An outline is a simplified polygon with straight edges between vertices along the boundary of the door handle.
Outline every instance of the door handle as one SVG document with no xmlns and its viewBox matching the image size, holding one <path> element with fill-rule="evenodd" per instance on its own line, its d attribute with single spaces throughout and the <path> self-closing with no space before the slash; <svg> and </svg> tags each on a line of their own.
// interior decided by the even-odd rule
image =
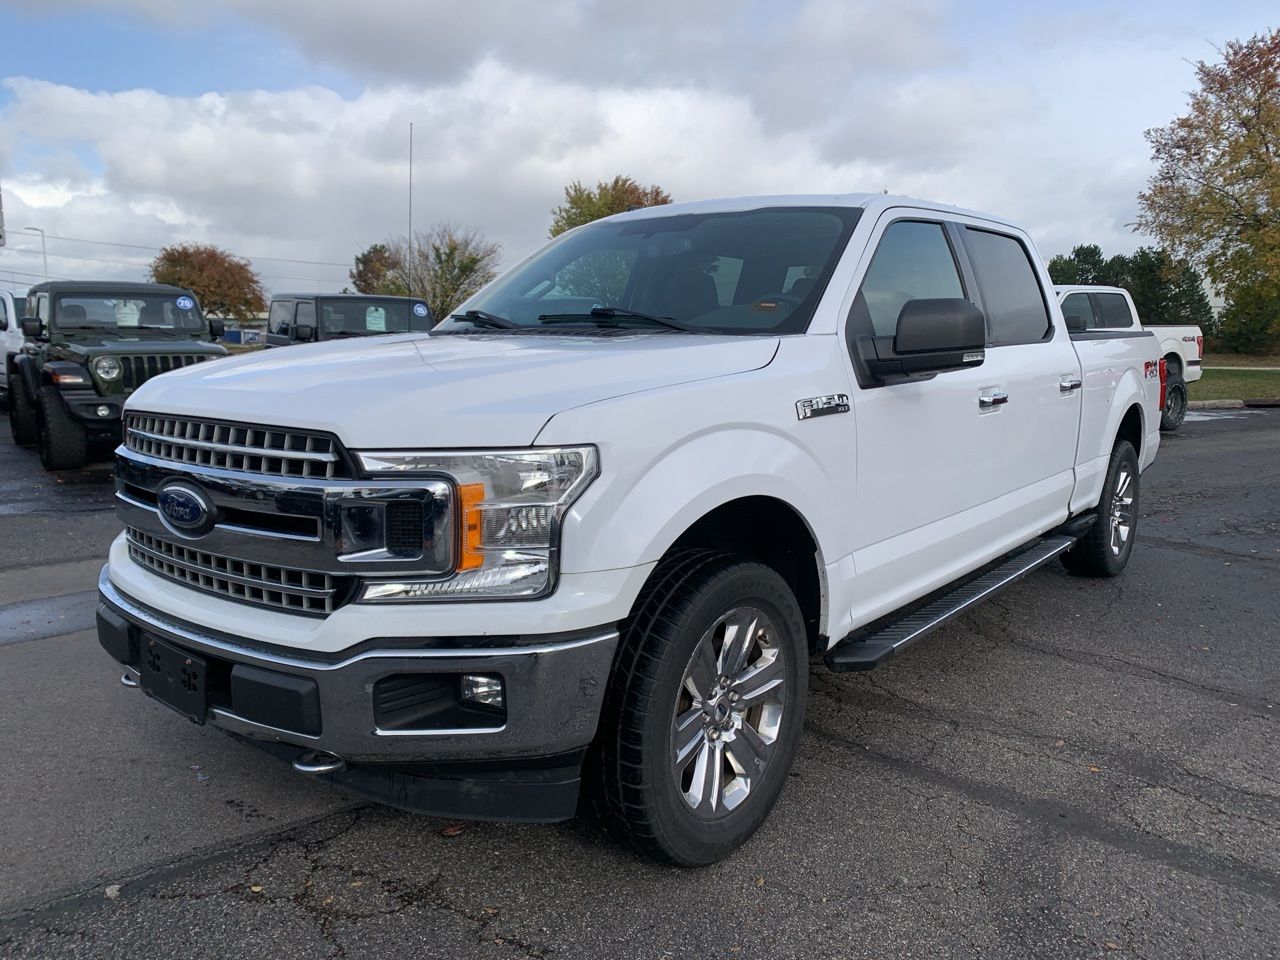
<svg viewBox="0 0 1280 960">
<path fill-rule="evenodd" d="M 995 391 L 985 394 L 981 394 L 978 399 L 980 408 L 986 409 L 993 408 L 1008 403 L 1009 397 L 1007 393 L 1000 391 Z"/>
<path fill-rule="evenodd" d="M 1068 393 L 1081 387 L 1083 381 L 1078 377 L 1065 377 L 1060 380 L 1059 386 L 1062 393 Z"/>
</svg>

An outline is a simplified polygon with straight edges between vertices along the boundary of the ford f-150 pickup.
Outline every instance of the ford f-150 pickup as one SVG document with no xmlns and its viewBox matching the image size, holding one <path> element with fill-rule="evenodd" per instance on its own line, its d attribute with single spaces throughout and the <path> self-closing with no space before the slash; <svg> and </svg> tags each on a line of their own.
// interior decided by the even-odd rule
<svg viewBox="0 0 1280 960">
<path fill-rule="evenodd" d="M 144 384 L 128 398 L 116 469 L 121 533 L 100 578 L 99 642 L 124 668 L 122 679 L 196 722 L 211 724 L 290 759 L 297 770 L 400 807 L 451 816 L 539 821 L 570 818 L 586 794 L 625 840 L 651 855 L 688 866 L 724 858 L 759 826 L 781 794 L 801 736 L 811 655 L 837 671 L 869 669 L 960 612 L 1056 557 L 1083 578 L 1119 575 L 1134 549 L 1141 475 L 1158 451 L 1162 368 L 1155 338 L 1069 332 L 1042 261 L 1024 229 L 992 216 L 880 194 L 757 198 L 679 204 L 630 212 L 570 230 L 483 289 L 431 332 L 305 346 L 182 369 Z"/>
<path fill-rule="evenodd" d="M 1098 335 L 1108 338 L 1155 336 L 1167 368 L 1167 381 L 1160 429 L 1171 432 L 1177 430 L 1185 417 L 1188 402 L 1187 385 L 1201 379 L 1204 339 L 1201 329 L 1194 325 L 1153 325 L 1146 328 L 1140 323 L 1136 307 L 1128 291 L 1119 287 L 1073 285 L 1055 287 L 1068 329 L 1074 331 L 1101 331 Z"/>
</svg>

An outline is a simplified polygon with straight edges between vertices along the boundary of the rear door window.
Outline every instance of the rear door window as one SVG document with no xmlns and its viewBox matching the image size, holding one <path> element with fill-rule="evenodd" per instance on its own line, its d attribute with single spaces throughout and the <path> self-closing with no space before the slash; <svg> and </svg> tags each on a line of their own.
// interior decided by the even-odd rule
<svg viewBox="0 0 1280 960">
<path fill-rule="evenodd" d="M 1100 293 L 1093 293 L 1094 304 L 1097 316 L 1097 326 L 1108 329 L 1121 328 L 1129 328 L 1134 326 L 1134 319 L 1128 303 L 1123 295 L 1116 293 Z"/>
<path fill-rule="evenodd" d="M 970 256 L 982 297 L 994 346 L 1037 342 L 1045 339 L 1050 330 L 1048 307 L 1028 251 L 1021 241 L 1014 237 L 966 226 L 965 234 Z"/>
<path fill-rule="evenodd" d="M 899 315 L 905 302 L 915 299 L 962 298 L 965 294 L 954 256 L 942 225 L 935 222 L 902 220 L 893 223 L 884 231 L 855 301 L 854 312 L 862 315 L 863 327 L 868 317 L 875 336 L 892 337 L 895 333 Z"/>
</svg>

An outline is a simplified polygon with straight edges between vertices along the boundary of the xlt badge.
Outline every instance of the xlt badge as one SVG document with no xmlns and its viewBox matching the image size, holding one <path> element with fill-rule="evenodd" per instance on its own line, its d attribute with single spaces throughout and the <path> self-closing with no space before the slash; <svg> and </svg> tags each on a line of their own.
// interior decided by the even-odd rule
<svg viewBox="0 0 1280 960">
<path fill-rule="evenodd" d="M 796 401 L 797 419 L 802 420 L 825 415 L 849 412 L 850 408 L 848 395 L 841 393 L 808 398 Z"/>
</svg>

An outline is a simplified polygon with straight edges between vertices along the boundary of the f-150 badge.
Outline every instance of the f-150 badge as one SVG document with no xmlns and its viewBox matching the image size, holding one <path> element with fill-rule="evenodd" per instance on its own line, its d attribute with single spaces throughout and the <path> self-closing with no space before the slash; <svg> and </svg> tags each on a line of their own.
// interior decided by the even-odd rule
<svg viewBox="0 0 1280 960">
<path fill-rule="evenodd" d="M 825 415 L 850 412 L 849 399 L 847 394 L 840 393 L 802 399 L 796 402 L 797 418 L 802 420 Z"/>
</svg>

